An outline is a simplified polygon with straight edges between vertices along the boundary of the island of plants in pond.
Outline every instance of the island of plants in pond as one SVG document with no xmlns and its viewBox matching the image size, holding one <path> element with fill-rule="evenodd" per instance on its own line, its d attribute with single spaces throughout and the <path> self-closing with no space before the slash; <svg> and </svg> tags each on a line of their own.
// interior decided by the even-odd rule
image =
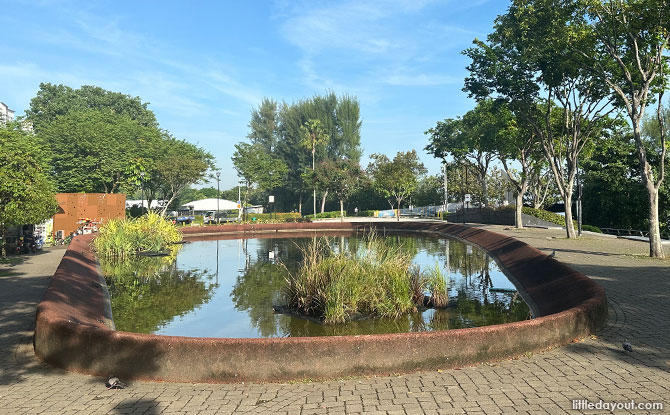
<svg viewBox="0 0 670 415">
<path fill-rule="evenodd" d="M 370 317 L 395 317 L 429 307 L 444 308 L 448 303 L 447 282 L 438 265 L 423 270 L 413 263 L 413 255 L 401 245 L 387 243 L 372 233 L 366 240 L 364 244 L 355 251 L 338 249 L 326 238 L 316 239 L 302 248 L 302 263 L 297 271 L 292 272 L 283 264 L 286 276 L 283 291 L 286 305 L 275 306 L 275 311 L 290 312 L 300 315 L 317 318 L 327 324 L 341 323 L 355 319 Z"/>
<path fill-rule="evenodd" d="M 471 327 L 522 320 L 530 317 L 529 308 L 487 254 L 458 241 L 420 236 L 344 236 L 332 238 L 292 238 L 197 241 L 172 246 L 167 256 L 150 258 L 130 255 L 126 257 L 98 256 L 109 287 L 114 321 L 118 330 L 137 332 L 200 337 L 259 337 L 345 335 L 424 331 Z"/>
</svg>

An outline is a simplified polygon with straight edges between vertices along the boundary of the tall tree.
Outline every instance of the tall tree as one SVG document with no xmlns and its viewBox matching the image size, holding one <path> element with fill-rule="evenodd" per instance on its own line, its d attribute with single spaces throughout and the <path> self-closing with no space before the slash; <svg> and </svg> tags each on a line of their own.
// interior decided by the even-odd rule
<svg viewBox="0 0 670 415">
<path fill-rule="evenodd" d="M 35 132 L 39 133 L 59 116 L 63 116 L 71 112 L 77 112 L 89 110 L 99 110 L 110 111 L 118 115 L 124 115 L 135 121 L 140 125 L 146 127 L 157 127 L 158 123 L 152 111 L 148 109 L 148 102 L 142 102 L 140 98 L 116 92 L 108 91 L 96 86 L 85 85 L 77 90 L 61 84 L 41 83 L 38 91 L 35 97 L 31 99 L 30 108 L 26 110 L 26 120 L 32 123 Z"/>
<path fill-rule="evenodd" d="M 54 119 L 47 124 L 43 124 L 41 134 L 52 155 L 52 172 L 59 192 L 93 192 L 116 193 L 132 174 L 130 167 L 142 153 L 150 140 L 156 140 L 160 133 L 155 127 L 145 127 L 126 115 L 94 109 L 88 109 L 79 111 L 71 111 Z"/>
<path fill-rule="evenodd" d="M 468 67 L 470 75 L 466 80 L 465 90 L 479 100 L 489 97 L 494 97 L 508 102 L 515 113 L 525 118 L 526 122 L 532 126 L 541 144 L 566 208 L 566 233 L 569 238 L 576 238 L 572 217 L 572 198 L 579 157 L 594 137 L 598 137 L 607 126 L 608 117 L 612 109 L 612 100 L 589 72 L 575 64 L 576 55 L 573 51 L 568 34 L 571 14 L 569 9 L 554 7 L 551 0 L 514 0 L 507 13 L 497 18 L 493 33 L 488 36 L 488 43 L 475 40 L 475 46 L 463 52 L 473 60 Z M 576 42 L 580 48 L 592 47 L 588 42 Z"/>
<path fill-rule="evenodd" d="M 419 179 L 426 171 L 424 166 L 419 160 L 415 149 L 407 152 L 398 152 L 392 161 L 386 156 L 382 154 L 373 154 L 369 157 L 373 160 L 369 165 L 367 170 L 373 180 L 375 189 L 386 198 L 392 209 L 396 206 L 399 208 L 402 201 L 409 197 L 417 188 Z M 399 212 L 398 210 L 397 219 L 399 221 Z"/>
<path fill-rule="evenodd" d="M 272 190 L 283 185 L 288 171 L 286 164 L 280 159 L 266 152 L 264 147 L 260 144 L 239 143 L 235 145 L 236 150 L 232 158 L 233 163 L 240 177 L 244 178 L 247 184 L 245 192 L 244 205 L 247 203 L 251 186 L 256 186 L 262 190 Z"/>
<path fill-rule="evenodd" d="M 642 132 L 642 124 L 647 106 L 654 101 L 654 94 L 658 103 L 657 118 L 661 132 L 664 120 L 660 115 L 663 94 L 670 80 L 669 59 L 667 51 L 670 40 L 670 0 L 574 0 L 568 3 L 572 11 L 570 22 L 570 40 L 593 44 L 591 48 L 573 48 L 574 52 L 580 55 L 582 67 L 601 83 L 616 100 L 616 104 L 624 110 L 631 124 L 640 166 L 641 179 L 648 193 L 649 209 L 648 215 L 649 229 L 650 257 L 664 257 L 660 233 L 658 194 L 664 180 L 666 156 L 666 135 L 659 137 L 661 154 L 654 166 L 651 162 Z"/>
<path fill-rule="evenodd" d="M 209 171 L 215 168 L 213 155 L 187 141 L 177 139 L 166 133 L 161 143 L 162 147 L 160 151 L 160 155 L 152 167 L 153 172 L 156 177 L 161 197 L 165 202 L 164 206 L 160 211 L 160 215 L 165 215 L 169 205 L 186 189 L 193 184 L 203 181 Z"/>
<path fill-rule="evenodd" d="M 0 233 L 3 243 L 6 239 L 5 231 L 7 226 L 39 223 L 56 213 L 57 204 L 53 194 L 54 188 L 47 174 L 47 156 L 41 149 L 43 144 L 38 142 L 37 138 L 23 131 L 18 124 L 11 123 L 4 125 L 0 125 Z M 3 258 L 5 255 L 4 242 L 0 248 Z"/>
<path fill-rule="evenodd" d="M 258 108 L 252 110 L 249 126 L 250 131 L 247 137 L 252 143 L 257 145 L 264 149 L 269 154 L 274 152 L 276 146 L 279 120 L 278 105 L 276 101 L 268 98 L 264 98 Z"/>
<path fill-rule="evenodd" d="M 459 119 L 446 119 L 437 123 L 436 127 L 430 129 L 424 133 L 430 135 L 430 142 L 425 149 L 437 158 L 441 158 L 446 163 L 447 157 L 451 156 L 460 162 L 469 164 L 476 175 L 481 191 L 481 204 L 485 206 L 488 202 L 486 181 L 491 164 L 495 158 L 495 154 L 492 150 L 493 134 L 498 134 L 494 127 L 495 122 L 492 118 L 494 114 L 487 111 L 483 102 Z"/>
<path fill-rule="evenodd" d="M 304 148 L 311 149 L 312 163 L 312 171 L 315 172 L 315 156 L 317 148 L 324 147 L 328 144 L 330 138 L 324 129 L 320 120 L 316 119 L 311 119 L 301 126 L 302 141 L 301 143 Z M 314 205 L 313 212 L 316 217 L 316 186 L 314 186 L 314 197 L 313 201 Z"/>
</svg>

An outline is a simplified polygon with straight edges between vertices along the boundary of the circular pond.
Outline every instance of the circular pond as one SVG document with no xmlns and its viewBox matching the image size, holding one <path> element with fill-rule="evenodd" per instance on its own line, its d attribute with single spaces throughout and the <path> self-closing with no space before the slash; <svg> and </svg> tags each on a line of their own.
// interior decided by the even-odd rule
<svg viewBox="0 0 670 415">
<path fill-rule="evenodd" d="M 455 239 L 403 234 L 386 236 L 382 241 L 411 256 L 413 264 L 423 272 L 437 268 L 447 281 L 448 303 L 446 307 L 421 309 L 395 318 L 368 318 L 334 324 L 323 324 L 318 321 L 283 312 L 285 279 L 288 274 L 297 272 L 303 257 L 304 247 L 315 242 L 315 238 L 261 238 L 193 241 L 184 245 L 175 257 L 142 258 L 131 263 L 115 264 L 101 263 L 110 291 L 113 317 L 118 331 L 179 336 L 235 338 L 285 337 L 374 334 L 432 331 L 484 326 L 524 320 L 531 317 L 531 312 L 512 283 L 488 254 L 477 247 Z M 360 255 L 365 244 L 364 236 L 347 235 L 330 237 L 326 240 L 333 250 Z"/>
</svg>

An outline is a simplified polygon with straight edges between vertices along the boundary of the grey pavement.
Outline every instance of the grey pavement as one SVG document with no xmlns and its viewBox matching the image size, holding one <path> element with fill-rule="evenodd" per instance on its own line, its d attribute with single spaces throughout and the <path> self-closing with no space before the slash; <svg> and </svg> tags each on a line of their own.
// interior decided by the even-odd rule
<svg viewBox="0 0 670 415">
<path fill-rule="evenodd" d="M 393 376 L 367 377 L 315 382 L 252 384 L 201 384 L 132 382 L 124 390 L 108 390 L 103 386 L 104 379 L 58 370 L 37 361 L 32 353 L 31 339 L 35 309 L 63 252 L 55 249 L 36 256 L 28 256 L 23 263 L 12 266 L 0 265 L 0 414 L 171 414 L 257 413 L 280 414 L 340 414 L 375 413 L 379 414 L 500 413 L 546 414 L 611 413 L 603 410 L 580 411 L 572 409 L 572 400 L 619 402 L 660 402 L 665 404 L 664 411 L 624 410 L 615 413 L 670 413 L 670 272 L 670 260 L 656 260 L 645 257 L 649 248 L 641 242 L 587 235 L 578 240 L 566 240 L 562 231 L 553 229 L 509 229 L 499 226 L 483 226 L 488 229 L 516 237 L 542 250 L 556 252 L 556 257 L 596 280 L 605 287 L 610 303 L 608 325 L 598 333 L 565 346 L 512 359 L 453 370 L 438 370 Z M 624 353 L 620 344 L 627 339 L 633 344 L 634 353 Z"/>
</svg>

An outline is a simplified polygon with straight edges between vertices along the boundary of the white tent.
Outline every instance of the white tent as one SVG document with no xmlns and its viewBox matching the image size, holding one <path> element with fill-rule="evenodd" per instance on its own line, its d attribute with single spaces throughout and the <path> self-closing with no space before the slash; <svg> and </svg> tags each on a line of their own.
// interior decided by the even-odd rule
<svg viewBox="0 0 670 415">
<path fill-rule="evenodd" d="M 210 211 L 217 211 L 217 198 L 208 198 L 194 201 L 181 205 L 182 209 L 192 208 L 195 214 L 201 214 Z M 218 199 L 218 208 L 220 211 L 238 209 L 237 203 L 229 200 L 222 199 Z"/>
</svg>

